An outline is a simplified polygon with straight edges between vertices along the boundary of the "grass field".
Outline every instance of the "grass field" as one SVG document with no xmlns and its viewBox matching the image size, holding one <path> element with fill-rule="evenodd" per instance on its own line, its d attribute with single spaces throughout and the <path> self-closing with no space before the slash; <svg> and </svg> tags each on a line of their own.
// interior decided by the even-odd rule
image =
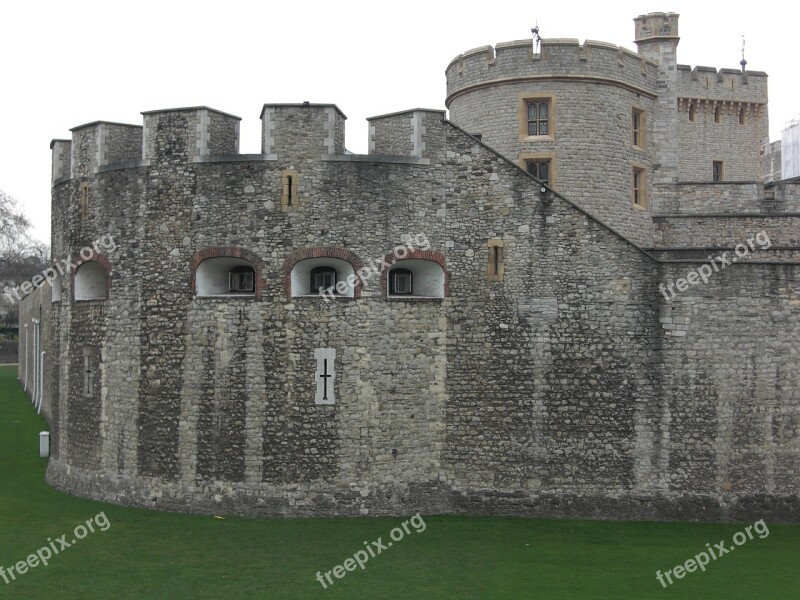
<svg viewBox="0 0 800 600">
<path fill-rule="evenodd" d="M 425 531 L 409 527 L 410 533 L 352 572 L 323 589 L 314 575 L 333 569 L 379 536 L 386 545 L 392 529 L 401 525 L 401 518 L 279 519 L 214 518 L 136 510 L 75 498 L 56 491 L 44 484 L 46 460 L 38 458 L 38 431 L 48 429 L 21 391 L 13 368 L 1 367 L 0 378 L 0 564 L 6 569 L 66 533 L 70 542 L 76 526 L 102 512 L 110 523 L 52 557 L 48 566 L 39 565 L 6 584 L 0 577 L 0 598 L 41 599 L 63 598 L 90 599 L 142 598 L 299 599 L 534 599 L 763 599 L 800 597 L 800 527 L 767 523 L 770 535 L 749 540 L 731 553 L 710 562 L 705 572 L 689 573 L 664 590 L 654 574 L 672 568 L 722 540 L 732 547 L 731 539 L 747 525 L 629 522 L 563 521 L 513 518 L 475 518 L 423 515 Z"/>
</svg>

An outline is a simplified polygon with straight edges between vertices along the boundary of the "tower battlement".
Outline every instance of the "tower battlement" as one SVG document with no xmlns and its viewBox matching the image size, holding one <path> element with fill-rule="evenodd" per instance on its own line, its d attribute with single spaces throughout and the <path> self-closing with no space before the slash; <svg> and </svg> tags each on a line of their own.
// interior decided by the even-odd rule
<svg viewBox="0 0 800 600">
<path fill-rule="evenodd" d="M 765 104 L 768 98 L 767 89 L 768 77 L 766 73 L 761 71 L 742 71 L 738 69 L 726 68 L 717 69 L 713 67 L 701 66 L 693 66 L 678 64 L 677 69 L 677 95 L 682 98 L 703 99 L 739 103 L 748 103 Z"/>
<path fill-rule="evenodd" d="M 262 129 L 260 154 L 239 154 L 240 117 L 204 106 L 167 109 L 143 112 L 144 126 L 98 121 L 72 128 L 72 139 L 53 139 L 50 145 L 52 156 L 52 185 L 56 186 L 72 179 L 89 179 L 100 173 L 167 162 L 201 163 L 255 161 L 278 161 L 290 165 L 299 160 L 345 160 L 345 114 L 334 104 L 314 104 L 306 102 L 294 104 L 265 104 L 261 110 Z M 413 164 L 418 161 L 428 164 L 431 157 L 442 150 L 441 142 L 444 110 L 412 109 L 407 111 L 369 118 L 370 154 L 375 161 L 378 155 L 407 158 Z"/>
<path fill-rule="evenodd" d="M 485 46 L 472 49 L 454 58 L 446 68 L 447 86 L 447 106 L 455 96 L 484 84 L 542 79 L 578 79 L 616 84 L 649 95 L 656 95 L 657 65 L 629 49 L 599 41 L 587 40 L 581 45 L 578 39 L 542 39 L 539 53 L 534 52 L 533 41 L 521 40 L 499 43 L 494 46 Z"/>
<path fill-rule="evenodd" d="M 678 26 L 679 14 L 670 12 L 666 13 L 662 12 L 655 12 L 638 16 L 634 19 L 635 25 L 635 41 L 638 45 L 644 42 L 662 41 L 666 40 L 678 42 L 679 38 L 679 30 Z"/>
</svg>

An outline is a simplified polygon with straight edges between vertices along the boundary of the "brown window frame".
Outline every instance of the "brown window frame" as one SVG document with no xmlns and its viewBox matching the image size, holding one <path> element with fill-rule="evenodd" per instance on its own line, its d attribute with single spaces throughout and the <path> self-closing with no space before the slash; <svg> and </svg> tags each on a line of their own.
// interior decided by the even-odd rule
<svg viewBox="0 0 800 600">
<path fill-rule="evenodd" d="M 541 92 L 539 93 L 524 93 L 519 96 L 519 141 L 526 141 L 551 140 L 555 139 L 556 119 L 556 98 L 555 94 L 547 92 Z M 547 105 L 546 134 L 539 133 L 539 124 L 544 120 L 537 117 L 536 121 L 537 125 L 537 134 L 529 134 L 529 106 L 534 104 L 539 105 L 543 104 Z"/>
<path fill-rule="evenodd" d="M 712 182 L 717 183 L 724 181 L 724 174 L 725 176 L 724 167 L 724 161 L 712 161 Z"/>
<path fill-rule="evenodd" d="M 646 142 L 646 114 L 644 110 L 634 107 L 631 114 L 631 144 L 637 148 L 644 149 Z"/>
<path fill-rule="evenodd" d="M 634 165 L 632 169 L 632 186 L 631 190 L 632 196 L 632 203 L 634 207 L 643 208 L 648 208 L 647 181 L 647 172 L 645 167 Z"/>
</svg>

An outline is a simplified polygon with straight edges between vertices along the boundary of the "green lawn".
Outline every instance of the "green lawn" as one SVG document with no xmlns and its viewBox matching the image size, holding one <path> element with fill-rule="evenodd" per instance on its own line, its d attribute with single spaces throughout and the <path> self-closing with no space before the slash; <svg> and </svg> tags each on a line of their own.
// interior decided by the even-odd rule
<svg viewBox="0 0 800 600">
<path fill-rule="evenodd" d="M 389 532 L 404 521 L 400 518 L 278 519 L 213 518 L 136 510 L 75 498 L 53 490 L 43 482 L 46 460 L 38 458 L 38 432 L 48 428 L 24 396 L 16 380 L 14 368 L 1 367 L 0 382 L 0 563 L 5 569 L 65 533 L 72 539 L 74 528 L 102 511 L 111 523 L 107 530 L 91 533 L 71 547 L 7 584 L 0 578 L 0 598 L 43 599 L 58 598 L 95 599 L 117 598 L 420 599 L 609 599 L 686 598 L 708 599 L 795 598 L 800 594 L 800 527 L 770 524 L 768 538 L 755 538 L 709 564 L 705 573 L 694 571 L 664 590 L 655 577 L 656 570 L 666 571 L 723 539 L 727 545 L 744 524 L 706 524 L 570 521 L 511 518 L 474 518 L 424 515 L 425 531 L 411 533 L 367 562 L 365 570 L 356 569 L 325 589 L 314 579 L 317 571 L 326 572 L 364 548 L 363 541 L 389 540 Z"/>
</svg>

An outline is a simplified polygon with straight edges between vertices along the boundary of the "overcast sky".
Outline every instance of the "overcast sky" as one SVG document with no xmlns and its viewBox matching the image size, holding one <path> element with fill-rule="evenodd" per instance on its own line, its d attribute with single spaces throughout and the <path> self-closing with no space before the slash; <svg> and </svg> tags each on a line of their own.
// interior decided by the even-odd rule
<svg viewBox="0 0 800 600">
<path fill-rule="evenodd" d="M 530 37 L 530 28 L 538 21 L 543 38 L 567 37 L 605 41 L 635 50 L 633 17 L 650 11 L 677 12 L 681 15 L 678 60 L 684 64 L 739 68 L 741 37 L 745 33 L 748 68 L 769 72 L 770 140 L 777 140 L 786 122 L 800 114 L 797 34 L 800 11 L 795 3 L 759 2 L 636 1 L 596 2 L 514 2 L 498 0 L 447 2 L 351 2 L 341 1 L 268 2 L 143 1 L 126 3 L 66 1 L 3 2 L 0 11 L 0 45 L 3 118 L 0 133 L 0 188 L 20 200 L 34 223 L 36 237 L 50 242 L 50 140 L 71 137 L 70 128 L 96 120 L 142 124 L 141 111 L 182 106 L 206 105 L 242 117 L 240 152 L 260 153 L 260 110 L 264 102 L 300 102 L 335 103 L 348 116 L 346 146 L 355 153 L 367 152 L 367 117 L 409 108 L 444 108 L 446 66 L 455 55 L 474 47 Z"/>
</svg>

